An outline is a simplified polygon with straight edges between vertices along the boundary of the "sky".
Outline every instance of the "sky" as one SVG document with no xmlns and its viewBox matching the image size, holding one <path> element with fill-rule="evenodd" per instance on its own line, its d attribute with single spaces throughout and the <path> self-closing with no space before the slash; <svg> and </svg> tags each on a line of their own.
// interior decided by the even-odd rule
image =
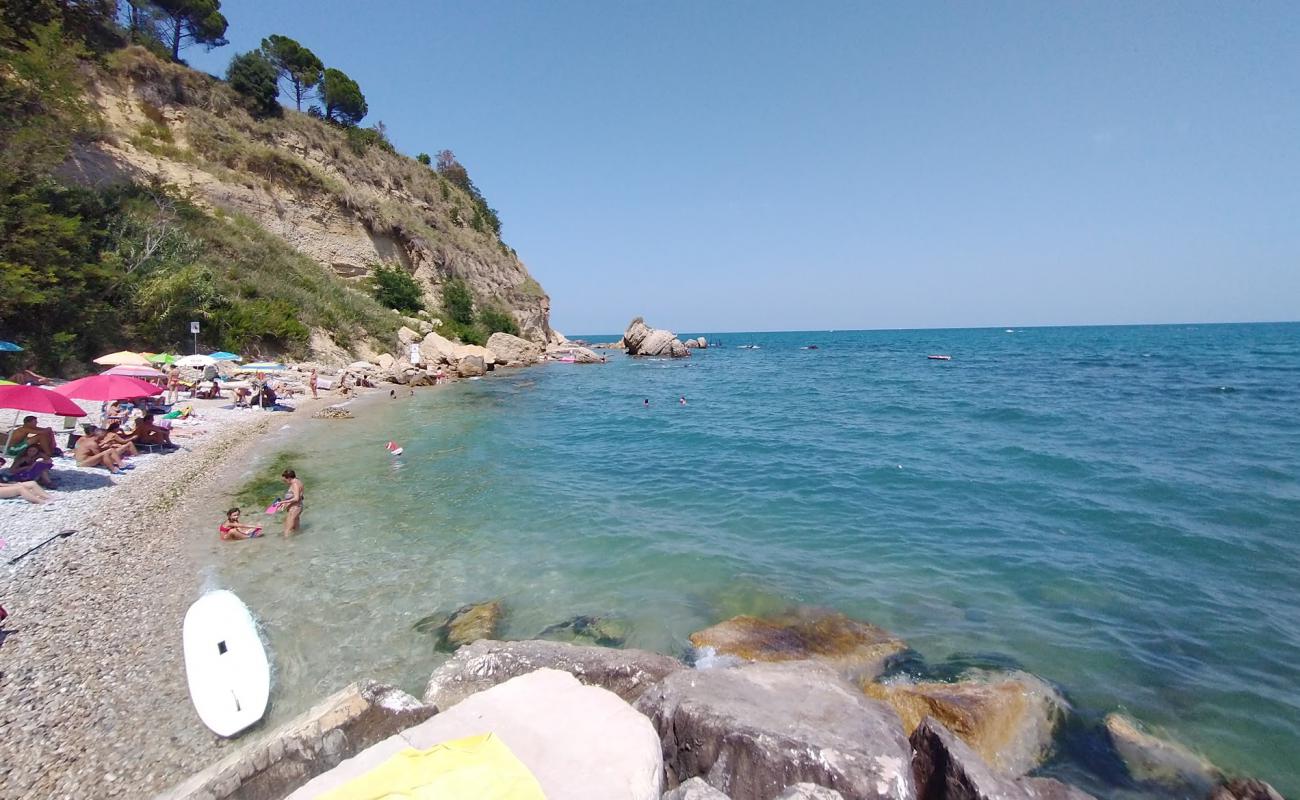
<svg viewBox="0 0 1300 800">
<path fill-rule="evenodd" d="M 395 146 L 407 154 L 452 149 L 503 220 L 503 234 L 552 298 L 552 325 L 570 335 L 619 332 L 634 315 L 681 332 L 1300 320 L 1300 5 L 1293 2 L 805 3 L 595 0 L 437 2 L 306 0 L 222 0 L 230 44 L 207 52 L 197 45 L 183 54 L 193 66 L 222 76 L 230 59 L 274 32 L 293 37 L 359 82 L 371 110 L 363 125 L 383 121 Z"/>
</svg>

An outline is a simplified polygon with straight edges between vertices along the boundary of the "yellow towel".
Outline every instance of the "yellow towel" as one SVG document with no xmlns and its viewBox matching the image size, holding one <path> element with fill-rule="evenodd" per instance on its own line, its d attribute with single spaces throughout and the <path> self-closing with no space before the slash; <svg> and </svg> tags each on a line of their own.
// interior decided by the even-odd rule
<svg viewBox="0 0 1300 800">
<path fill-rule="evenodd" d="M 494 734 L 483 734 L 442 743 L 425 750 L 410 748 L 400 751 L 372 770 L 321 796 L 319 800 L 547 800 L 539 784 L 524 764 Z"/>
</svg>

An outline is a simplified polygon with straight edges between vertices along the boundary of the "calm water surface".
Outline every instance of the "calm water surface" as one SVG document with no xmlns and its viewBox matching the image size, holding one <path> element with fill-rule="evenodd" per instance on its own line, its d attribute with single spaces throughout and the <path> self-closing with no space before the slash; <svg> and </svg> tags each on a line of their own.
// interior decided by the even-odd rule
<svg viewBox="0 0 1300 800">
<path fill-rule="evenodd" d="M 631 645 L 681 654 L 691 632 L 727 616 L 800 602 L 831 606 L 897 631 L 938 671 L 969 664 L 1021 666 L 1061 686 L 1077 711 L 1045 772 L 1064 776 L 1106 796 L 1128 792 L 1094 736 L 1096 720 L 1118 708 L 1202 751 L 1221 765 L 1263 777 L 1291 796 L 1300 789 L 1300 324 L 720 335 L 726 346 L 677 361 L 614 359 L 605 366 L 549 365 L 373 405 L 355 422 L 296 421 L 263 455 L 288 449 L 308 489 L 302 536 L 221 546 L 203 520 L 200 557 L 212 583 L 235 589 L 263 620 L 276 664 L 275 719 L 283 719 L 351 680 L 369 675 L 418 692 L 440 657 L 410 626 L 427 614 L 498 596 L 509 606 L 504 637 L 525 638 L 575 614 L 612 614 L 631 624 Z M 382 448 L 390 438 L 406 447 L 397 459 Z"/>
</svg>

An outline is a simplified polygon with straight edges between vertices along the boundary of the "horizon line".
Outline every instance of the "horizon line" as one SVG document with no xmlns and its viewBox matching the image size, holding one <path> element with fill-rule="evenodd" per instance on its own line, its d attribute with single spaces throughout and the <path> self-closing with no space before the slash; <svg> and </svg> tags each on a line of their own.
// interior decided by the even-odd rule
<svg viewBox="0 0 1300 800">
<path fill-rule="evenodd" d="M 938 331 L 971 330 L 1016 330 L 1070 328 L 1166 327 L 1187 326 L 1268 325 L 1300 324 L 1300 319 L 1292 320 L 1264 320 L 1197 322 L 1186 321 L 1155 323 L 1148 322 L 1134 323 L 1066 323 L 1058 324 L 996 325 L 912 327 L 852 328 L 722 330 L 711 330 L 682 327 L 681 332 L 690 333 L 735 334 L 808 333 L 871 332 Z M 586 334 L 587 339 L 594 334 Z"/>
</svg>

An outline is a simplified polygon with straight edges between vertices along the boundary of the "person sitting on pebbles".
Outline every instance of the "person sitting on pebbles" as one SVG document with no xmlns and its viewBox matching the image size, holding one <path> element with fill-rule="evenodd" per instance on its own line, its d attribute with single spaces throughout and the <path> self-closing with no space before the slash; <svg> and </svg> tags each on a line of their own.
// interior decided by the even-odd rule
<svg viewBox="0 0 1300 800">
<path fill-rule="evenodd" d="M 147 445 L 157 445 L 171 447 L 175 447 L 170 438 L 170 431 L 155 424 L 153 413 L 145 413 L 136 423 L 132 433 L 132 437 L 136 443 Z"/>
<path fill-rule="evenodd" d="M 45 488 L 56 488 L 54 483 L 49 474 L 53 465 L 51 459 L 41 454 L 36 447 L 28 447 L 25 451 L 16 457 L 11 465 L 6 469 L 0 469 L 0 481 L 12 483 L 19 483 L 33 481 Z M 4 467 L 5 459 L 0 457 L 0 468 Z"/>
<path fill-rule="evenodd" d="M 224 541 L 243 540 L 262 536 L 262 527 L 245 524 L 240 521 L 241 509 L 236 507 L 229 509 L 226 513 L 226 520 L 219 527 L 220 538 Z"/>
<path fill-rule="evenodd" d="M 100 435 L 100 443 L 102 447 L 114 448 L 119 450 L 122 457 L 139 455 L 134 443 L 132 436 L 128 436 L 122 432 L 122 426 L 120 422 L 113 422 L 103 429 Z"/>
<path fill-rule="evenodd" d="M 87 427 L 87 433 L 77 440 L 74 450 L 74 457 L 79 467 L 101 467 L 113 474 L 123 474 L 121 457 L 114 449 L 106 448 L 100 445 L 98 435 L 100 431 L 98 426 L 91 425 Z"/>
<path fill-rule="evenodd" d="M 16 451 L 19 445 L 25 442 L 30 446 L 37 448 L 42 455 L 48 457 L 62 455 L 62 451 L 56 446 L 53 429 L 46 427 L 38 427 L 37 422 L 37 417 L 32 414 L 23 418 L 23 424 L 11 432 L 5 444 L 5 448 Z"/>
</svg>

